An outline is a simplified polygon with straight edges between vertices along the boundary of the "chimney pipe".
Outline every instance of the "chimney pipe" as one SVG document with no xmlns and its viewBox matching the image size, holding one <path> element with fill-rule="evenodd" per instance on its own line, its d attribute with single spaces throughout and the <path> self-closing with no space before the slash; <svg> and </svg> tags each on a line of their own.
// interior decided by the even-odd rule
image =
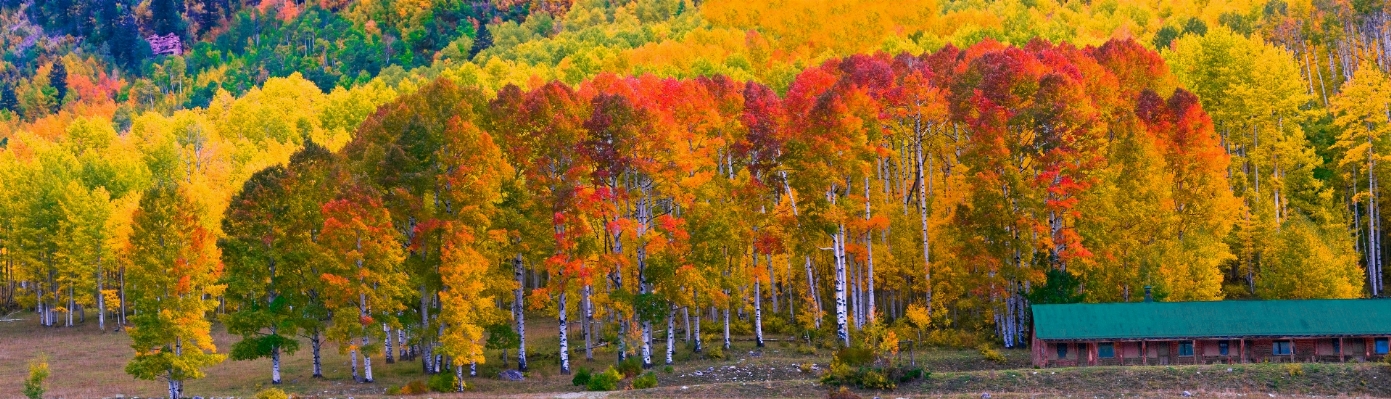
<svg viewBox="0 0 1391 399">
<path fill-rule="evenodd" d="M 1153 302 L 1152 293 L 1152 287 L 1150 286 L 1146 286 L 1144 287 L 1145 293 L 1145 302 Z"/>
</svg>

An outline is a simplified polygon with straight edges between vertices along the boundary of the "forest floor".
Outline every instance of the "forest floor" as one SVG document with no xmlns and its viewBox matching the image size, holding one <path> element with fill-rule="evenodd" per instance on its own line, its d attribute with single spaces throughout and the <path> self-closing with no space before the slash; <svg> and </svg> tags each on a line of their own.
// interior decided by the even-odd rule
<svg viewBox="0 0 1391 399">
<path fill-rule="evenodd" d="M 1274 364 L 1102 367 L 1032 369 L 1027 350 L 1005 350 L 1006 362 L 987 362 L 976 350 L 933 348 L 914 352 L 916 363 L 933 372 L 929 379 L 900 385 L 895 391 L 854 390 L 862 398 L 939 397 L 982 398 L 1047 397 L 1105 398 L 1194 396 L 1199 397 L 1391 397 L 1391 373 L 1383 364 Z M 570 384 L 570 375 L 558 375 L 555 354 L 537 350 L 557 347 L 553 324 L 535 323 L 528 326 L 531 368 L 525 382 L 508 382 L 495 377 L 502 368 L 498 353 L 490 353 L 489 364 L 479 366 L 479 377 L 466 377 L 474 388 L 465 394 L 428 394 L 417 397 L 632 398 L 671 397 L 713 398 L 826 397 L 830 388 L 816 382 L 816 374 L 827 367 L 832 352 L 787 341 L 771 342 L 759 352 L 748 339 L 736 342 L 723 361 L 695 357 L 679 340 L 675 365 L 668 371 L 663 366 L 665 341 L 659 339 L 653 357 L 659 388 L 601 393 L 583 392 Z M 32 314 L 15 314 L 18 321 L 0 322 L 0 398 L 19 397 L 28 362 L 42 353 L 48 357 L 51 370 L 46 398 L 150 397 L 164 393 L 164 382 L 137 380 L 123 372 L 132 353 L 125 333 L 100 331 L 92 320 L 73 328 L 41 328 Z M 347 357 L 326 343 L 323 352 L 324 379 L 310 378 L 312 356 L 306 341 L 300 351 L 283 357 L 281 389 L 304 398 L 348 398 L 399 397 L 385 395 L 386 389 L 426 378 L 417 360 L 387 364 L 379 357 L 373 360 L 375 383 L 353 384 Z M 227 361 L 208 369 L 206 378 L 186 382 L 186 396 L 248 398 L 269 385 L 269 360 Z M 572 360 L 573 367 L 603 370 L 615 359 L 611 350 L 599 348 L 595 361 L 584 361 L 582 352 Z M 218 326 L 214 332 L 215 343 L 224 351 L 236 340 Z M 819 370 L 804 374 L 799 366 L 810 362 Z"/>
</svg>

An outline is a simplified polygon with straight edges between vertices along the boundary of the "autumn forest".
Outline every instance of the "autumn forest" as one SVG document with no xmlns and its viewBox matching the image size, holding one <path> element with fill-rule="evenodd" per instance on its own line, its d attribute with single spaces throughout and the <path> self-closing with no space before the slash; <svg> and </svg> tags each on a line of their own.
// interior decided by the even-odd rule
<svg viewBox="0 0 1391 399">
<path fill-rule="evenodd" d="M 0 0 L 0 313 L 35 315 L 23 322 L 56 329 L 87 325 L 130 336 L 126 374 L 165 383 L 169 398 L 220 361 L 263 361 L 265 382 L 281 383 L 281 355 L 310 350 L 317 378 L 322 350 L 349 355 L 353 381 L 372 383 L 374 363 L 414 360 L 426 375 L 444 375 L 461 392 L 480 365 L 507 357 L 518 371 L 545 366 L 570 375 L 577 358 L 638 362 L 643 368 L 674 364 L 677 353 L 717 353 L 746 337 L 761 349 L 772 336 L 828 347 L 897 354 L 901 341 L 1010 348 L 1029 345 L 1031 304 L 1045 303 L 1383 297 L 1384 181 L 1391 173 L 1391 46 L 1391 5 L 1373 0 L 858 1 L 603 0 L 466 2 L 453 0 Z M 173 34 L 181 48 L 166 55 L 149 38 Z M 230 348 L 213 344 L 216 328 L 238 337 Z M 559 344 L 528 342 L 538 331 Z"/>
</svg>

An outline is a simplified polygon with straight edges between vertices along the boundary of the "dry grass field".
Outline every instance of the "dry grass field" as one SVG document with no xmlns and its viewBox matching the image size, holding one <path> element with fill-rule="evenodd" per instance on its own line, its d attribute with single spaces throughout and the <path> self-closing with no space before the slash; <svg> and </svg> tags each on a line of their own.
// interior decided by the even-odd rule
<svg viewBox="0 0 1391 399">
<path fill-rule="evenodd" d="M 1199 397 L 1391 397 L 1391 373 L 1383 364 L 1278 364 L 1071 368 L 1035 370 L 1029 367 L 1027 350 L 1004 351 L 1007 361 L 998 364 L 984 360 L 975 350 L 931 349 L 916 352 L 916 361 L 933 372 L 928 380 L 901 385 L 894 391 L 853 391 L 864 398 L 933 397 L 979 397 L 990 392 L 992 398 L 1027 397 L 1123 398 L 1128 397 L 1178 397 L 1186 392 Z M 433 398 L 452 397 L 487 398 L 495 397 L 564 398 L 616 397 L 653 398 L 676 397 L 709 398 L 826 397 L 830 388 L 817 383 L 815 373 L 802 373 L 798 365 L 811 362 L 824 369 L 830 361 L 830 353 L 781 340 L 757 352 L 750 341 L 739 341 L 724 360 L 695 359 L 683 346 L 678 348 L 677 363 L 668 373 L 660 364 L 662 357 L 653 357 L 659 364 L 654 370 L 661 384 L 657 388 L 589 394 L 570 384 L 570 376 L 558 375 L 554 355 L 532 349 L 532 367 L 525 382 L 507 382 L 494 377 L 502 368 L 496 352 L 480 370 L 480 377 L 468 378 L 474 389 L 464 394 L 427 394 L 419 397 Z M 163 382 L 137 380 L 122 371 L 130 355 L 128 336 L 118 332 L 100 332 L 92 321 L 75 328 L 40 328 L 30 314 L 15 314 L 19 321 L 0 322 L 0 398 L 18 397 L 29 360 L 42 353 L 48 356 L 53 372 L 46 397 L 69 398 L 151 397 L 164 393 Z M 375 384 L 353 384 L 346 357 L 327 344 L 324 351 L 324 379 L 311 378 L 311 356 L 306 342 L 301 351 L 285 357 L 283 390 L 304 398 L 347 398 L 400 397 L 385 394 L 387 389 L 425 378 L 417 361 L 385 364 L 380 357 L 374 360 Z M 269 385 L 269 361 L 228 361 L 208 369 L 206 378 L 187 382 L 187 396 L 248 397 Z M 528 327 L 531 348 L 554 348 L 557 343 L 543 322 Z M 613 352 L 601 349 L 593 362 L 584 361 L 581 353 L 574 366 L 600 370 L 613 362 Z M 217 328 L 214 335 L 218 348 L 226 348 L 236 339 Z"/>
</svg>

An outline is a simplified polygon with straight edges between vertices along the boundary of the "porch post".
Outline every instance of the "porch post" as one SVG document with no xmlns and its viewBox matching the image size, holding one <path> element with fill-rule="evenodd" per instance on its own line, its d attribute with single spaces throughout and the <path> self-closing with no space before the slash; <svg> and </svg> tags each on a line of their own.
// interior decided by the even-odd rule
<svg viewBox="0 0 1391 399">
<path fill-rule="evenodd" d="M 1344 339 L 1341 337 L 1337 339 L 1339 344 L 1338 349 L 1338 354 L 1340 358 L 1340 362 L 1345 362 L 1344 349 L 1343 344 L 1344 346 Z"/>
<path fill-rule="evenodd" d="M 1147 341 L 1142 340 L 1141 343 L 1142 361 L 1142 365 L 1148 365 L 1148 360 Z"/>
</svg>

